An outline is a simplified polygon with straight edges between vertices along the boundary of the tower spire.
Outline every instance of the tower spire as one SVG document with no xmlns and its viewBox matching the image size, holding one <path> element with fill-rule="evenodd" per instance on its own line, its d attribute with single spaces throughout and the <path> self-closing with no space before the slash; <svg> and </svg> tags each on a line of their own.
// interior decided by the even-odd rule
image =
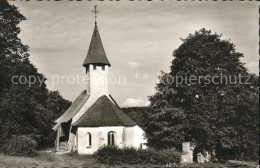
<svg viewBox="0 0 260 168">
<path fill-rule="evenodd" d="M 97 23 L 97 13 L 98 15 L 99 11 L 97 11 L 97 5 L 94 5 L 94 10 L 92 11 L 94 14 L 95 22 L 95 26 Z"/>
<path fill-rule="evenodd" d="M 92 11 L 95 15 L 95 25 L 92 37 L 89 48 L 87 55 L 83 63 L 83 66 L 88 67 L 89 64 L 99 64 L 111 66 L 110 62 L 109 61 L 106 56 L 105 52 L 101 39 L 98 29 L 97 22 L 96 23 L 97 14 L 100 11 L 97 11 L 97 5 L 94 5 L 94 10 Z"/>
</svg>

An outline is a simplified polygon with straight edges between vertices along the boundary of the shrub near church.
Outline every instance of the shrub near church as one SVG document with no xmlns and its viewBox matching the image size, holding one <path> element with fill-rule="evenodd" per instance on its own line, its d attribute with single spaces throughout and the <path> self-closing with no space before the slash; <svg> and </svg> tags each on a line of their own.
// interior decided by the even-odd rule
<svg viewBox="0 0 260 168">
<path fill-rule="evenodd" d="M 103 146 L 105 147 L 100 148 L 94 155 L 100 163 L 102 163 L 112 165 L 136 164 L 150 164 L 165 165 L 169 163 L 180 163 L 181 159 L 181 153 L 176 151 L 172 149 L 158 151 L 158 150 L 151 149 L 151 148 L 143 150 L 139 150 L 135 148 L 129 147 L 131 148 L 119 148 L 115 146 L 113 147 L 107 146 Z"/>
</svg>

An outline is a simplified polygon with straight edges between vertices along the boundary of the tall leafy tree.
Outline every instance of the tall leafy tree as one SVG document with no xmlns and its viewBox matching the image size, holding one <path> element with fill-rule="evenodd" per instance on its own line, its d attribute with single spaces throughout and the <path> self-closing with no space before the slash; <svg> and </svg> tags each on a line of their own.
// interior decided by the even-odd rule
<svg viewBox="0 0 260 168">
<path fill-rule="evenodd" d="M 167 149 L 174 148 L 180 149 L 181 147 L 182 142 L 185 140 L 184 137 L 185 120 L 186 116 L 183 110 L 179 108 L 170 107 L 168 108 L 151 108 L 151 110 L 147 110 L 144 116 L 146 118 L 145 123 L 145 131 L 147 135 L 148 141 L 148 145 L 155 148 L 159 150 L 163 149 Z"/>
<path fill-rule="evenodd" d="M 258 92 L 258 77 L 252 76 L 248 82 L 252 84 L 245 84 L 247 78 L 242 76 L 250 76 L 240 59 L 244 54 L 235 51 L 235 45 L 228 40 L 221 39 L 221 35 L 212 33 L 206 29 L 202 29 L 181 40 L 184 41 L 179 48 L 174 51 L 172 64 L 170 68 L 170 73 L 162 73 L 160 80 L 156 87 L 157 92 L 150 97 L 151 105 L 154 109 L 169 107 L 180 108 L 184 111 L 186 118 L 183 123 L 185 135 L 185 140 L 189 141 L 194 140 L 199 150 L 207 150 L 212 151 L 217 148 L 235 150 L 238 155 L 246 151 L 249 156 L 251 151 L 248 146 L 258 144 L 258 138 L 253 139 L 258 133 L 258 129 L 256 126 L 258 122 L 255 118 L 258 118 L 258 96 L 251 95 Z M 157 114 L 156 110 L 152 110 L 150 115 Z M 246 130 L 248 130 L 248 136 L 251 140 L 245 137 Z M 241 120 L 246 115 L 247 121 Z M 243 103 L 243 113 L 240 111 Z M 247 99 L 246 104 L 243 97 Z"/>
<path fill-rule="evenodd" d="M 132 119 L 142 128 L 146 127 L 144 125 L 144 120 L 146 120 L 145 116 L 144 118 L 144 113 L 145 113 L 147 109 L 148 111 L 148 107 L 123 107 L 122 110 Z"/>
<path fill-rule="evenodd" d="M 21 15 L 15 6 L 11 5 L 6 1 L 5 0 L 1 0 L 0 3 L 0 49 L 1 47 L 0 54 L 0 91 L 1 91 L 5 88 L 11 85 L 11 80 L 12 76 L 16 73 L 16 69 L 14 67 L 18 65 L 23 61 L 28 63 L 28 56 L 29 58 L 28 50 L 28 46 L 22 44 L 21 40 L 17 37 L 21 30 L 18 26 L 20 22 L 26 19 L 23 15 Z"/>
<path fill-rule="evenodd" d="M 0 143 L 4 143 L 9 138 L 13 135 L 30 135 L 33 137 L 41 144 L 43 137 L 52 137 L 53 135 L 51 128 L 54 118 L 62 112 L 66 110 L 70 104 L 70 102 L 63 99 L 58 92 L 49 92 L 46 87 L 45 83 L 46 79 L 43 74 L 40 74 L 35 66 L 29 60 L 28 46 L 24 45 L 18 35 L 21 30 L 19 27 L 19 22 L 26 20 L 26 19 L 18 10 L 14 5 L 10 5 L 7 1 L 1 0 L 0 3 L 0 98 Z M 37 79 L 33 84 L 28 81 L 30 77 Z M 18 79 L 23 76 L 22 84 Z M 55 103 L 56 109 L 51 105 Z"/>
<path fill-rule="evenodd" d="M 47 97 L 45 111 L 44 115 L 40 116 L 40 118 L 44 118 L 44 122 L 45 124 L 43 128 L 42 126 L 41 138 L 39 139 L 40 145 L 40 147 L 47 147 L 54 146 L 54 140 L 56 136 L 56 132 L 53 131 L 52 128 L 54 124 L 54 121 L 60 116 L 68 109 L 71 104 L 71 102 L 63 98 L 58 91 L 49 91 Z"/>
</svg>

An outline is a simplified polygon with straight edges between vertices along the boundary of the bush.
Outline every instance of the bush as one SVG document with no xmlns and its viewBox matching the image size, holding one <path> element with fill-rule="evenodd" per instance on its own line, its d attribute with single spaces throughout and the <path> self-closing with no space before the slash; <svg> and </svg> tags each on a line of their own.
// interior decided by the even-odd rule
<svg viewBox="0 0 260 168">
<path fill-rule="evenodd" d="M 170 149 L 166 150 L 157 151 L 153 149 L 139 150 L 136 149 L 132 147 L 128 148 L 125 148 L 121 149 L 117 147 L 103 146 L 105 147 L 100 148 L 94 155 L 100 163 L 112 165 L 131 164 L 160 164 L 175 163 L 179 163 L 181 159 L 181 155 L 180 153 Z"/>
<path fill-rule="evenodd" d="M 151 159 L 149 160 L 153 160 L 153 162 L 157 164 L 158 163 L 166 164 L 169 163 L 180 163 L 181 159 L 181 153 L 176 151 L 172 149 L 166 149 L 158 151 L 154 149 L 147 149 L 149 150 L 145 150 L 144 152 L 149 154 L 149 156 L 147 156 Z"/>
<path fill-rule="evenodd" d="M 30 136 L 24 135 L 20 135 L 22 136 L 12 136 L 12 138 L 8 139 L 4 144 L 4 153 L 9 155 L 18 156 L 31 156 L 35 155 L 36 141 L 32 138 Z"/>
<path fill-rule="evenodd" d="M 120 154 L 121 152 L 119 148 L 115 147 L 103 146 L 105 147 L 100 148 L 94 155 L 100 163 L 109 164 L 109 165 L 120 164 L 121 159 L 119 159 Z"/>
</svg>

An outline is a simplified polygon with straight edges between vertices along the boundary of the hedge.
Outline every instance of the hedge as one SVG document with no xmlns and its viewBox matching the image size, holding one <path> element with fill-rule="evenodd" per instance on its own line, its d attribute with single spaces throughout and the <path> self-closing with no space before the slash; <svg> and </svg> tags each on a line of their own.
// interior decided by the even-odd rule
<svg viewBox="0 0 260 168">
<path fill-rule="evenodd" d="M 160 164 L 179 163 L 181 160 L 181 153 L 177 152 L 176 151 L 171 149 L 165 150 L 157 151 L 153 149 L 138 150 L 132 147 L 128 148 L 125 148 L 121 149 L 115 146 L 113 147 L 109 146 L 105 146 L 101 148 L 94 154 L 94 155 L 99 162 L 105 164 L 112 165 L 133 164 Z"/>
<path fill-rule="evenodd" d="M 26 135 L 22 135 L 20 136 L 12 136 L 12 138 L 8 139 L 4 144 L 4 145 L 3 149 L 5 154 L 9 155 L 18 156 L 31 156 L 35 155 L 36 141 L 31 137 Z"/>
</svg>

